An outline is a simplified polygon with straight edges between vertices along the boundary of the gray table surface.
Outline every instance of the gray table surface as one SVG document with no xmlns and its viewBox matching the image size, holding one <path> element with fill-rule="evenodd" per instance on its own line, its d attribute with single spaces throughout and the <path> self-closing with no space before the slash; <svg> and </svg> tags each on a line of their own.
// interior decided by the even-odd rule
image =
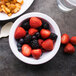
<svg viewBox="0 0 76 76">
<path fill-rule="evenodd" d="M 0 76 L 76 76 L 76 53 L 75 53 L 72 55 L 68 55 L 63 53 L 63 47 L 62 45 L 58 52 L 56 56 L 53 59 L 46 63 L 42 65 L 34 66 L 26 64 L 17 59 L 11 51 L 10 46 L 9 48 L 8 38 L 4 38 L 0 39 Z M 69 37 L 76 35 L 76 10 L 72 11 L 73 12 L 65 13 L 61 12 L 57 6 L 56 0 L 35 0 L 31 7 L 23 14 L 30 12 L 41 12 L 46 14 L 53 18 L 57 23 L 58 24 L 61 31 L 61 33 L 67 33 L 71 36 Z M 17 18 L 14 19 L 6 21 L 0 21 L 0 28 L 6 23 L 10 21 L 14 22 Z"/>
</svg>

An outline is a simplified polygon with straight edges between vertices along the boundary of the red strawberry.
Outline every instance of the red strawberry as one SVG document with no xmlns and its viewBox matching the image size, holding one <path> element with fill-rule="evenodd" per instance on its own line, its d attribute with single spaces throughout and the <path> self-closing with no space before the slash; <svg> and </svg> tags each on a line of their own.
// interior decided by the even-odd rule
<svg viewBox="0 0 76 76">
<path fill-rule="evenodd" d="M 49 39 L 45 40 L 42 44 L 43 49 L 50 51 L 53 50 L 53 40 Z"/>
<path fill-rule="evenodd" d="M 19 39 L 25 36 L 26 35 L 26 31 L 21 27 L 18 27 L 15 32 L 15 39 Z"/>
<path fill-rule="evenodd" d="M 45 39 L 49 37 L 51 33 L 49 30 L 43 29 L 40 31 L 41 37 Z"/>
<path fill-rule="evenodd" d="M 38 39 L 39 46 L 42 46 L 43 40 L 42 39 Z"/>
<path fill-rule="evenodd" d="M 70 42 L 74 45 L 76 45 L 76 36 L 73 36 L 70 40 Z"/>
<path fill-rule="evenodd" d="M 30 26 L 34 28 L 37 28 L 41 26 L 42 24 L 42 22 L 39 18 L 35 17 L 31 17 L 30 20 Z"/>
<path fill-rule="evenodd" d="M 75 49 L 73 45 L 69 43 L 65 46 L 64 51 L 66 53 L 70 53 L 70 54 L 75 52 Z"/>
<path fill-rule="evenodd" d="M 38 33 L 38 30 L 33 28 L 30 28 L 29 30 L 29 34 L 32 35 L 34 35 L 37 31 Z"/>
<path fill-rule="evenodd" d="M 42 52 L 41 49 L 36 49 L 32 50 L 32 56 L 36 59 L 37 59 L 41 56 Z"/>
<path fill-rule="evenodd" d="M 61 43 L 63 44 L 67 44 L 69 41 L 69 35 L 65 34 L 64 33 L 61 37 Z"/>
<path fill-rule="evenodd" d="M 32 50 L 30 46 L 26 44 L 25 43 L 22 47 L 22 54 L 25 56 L 30 56 L 31 54 L 31 50 Z"/>
</svg>

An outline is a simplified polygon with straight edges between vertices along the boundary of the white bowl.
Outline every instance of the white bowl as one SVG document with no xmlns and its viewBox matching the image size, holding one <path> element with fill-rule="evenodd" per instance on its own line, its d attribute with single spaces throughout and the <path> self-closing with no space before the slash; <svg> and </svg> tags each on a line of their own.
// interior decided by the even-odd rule
<svg viewBox="0 0 76 76">
<path fill-rule="evenodd" d="M 23 6 L 22 4 L 20 11 L 19 9 L 19 12 L 18 12 L 14 14 L 11 14 L 13 15 L 9 17 L 8 15 L 4 13 L 0 13 L 0 20 L 6 20 L 11 19 L 17 17 L 26 11 L 31 5 L 34 1 L 35 0 L 24 0 Z"/>
<path fill-rule="evenodd" d="M 58 26 L 54 20 L 50 17 L 44 14 L 36 12 L 31 12 L 33 13 L 29 13 L 22 16 L 15 21 L 10 31 L 9 39 L 9 43 L 12 51 L 17 58 L 25 63 L 31 64 L 34 65 L 42 64 L 50 60 L 55 56 L 59 49 L 61 41 L 61 34 Z M 20 23 L 24 20 L 28 18 L 30 18 L 31 17 L 39 17 L 44 19 L 50 23 L 51 24 L 50 27 L 51 27 L 53 32 L 55 32 L 58 36 L 58 37 L 54 45 L 54 49 L 53 50 L 49 52 L 43 53 L 41 57 L 37 60 L 31 57 L 24 57 L 26 56 L 22 55 L 22 53 L 20 53 L 17 49 L 16 40 L 15 42 L 14 34 L 16 29 Z"/>
</svg>

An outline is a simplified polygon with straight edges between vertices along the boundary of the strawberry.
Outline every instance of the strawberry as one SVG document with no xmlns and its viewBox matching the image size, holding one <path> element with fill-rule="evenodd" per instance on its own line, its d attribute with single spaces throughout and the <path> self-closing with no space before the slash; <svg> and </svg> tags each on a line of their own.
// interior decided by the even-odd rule
<svg viewBox="0 0 76 76">
<path fill-rule="evenodd" d="M 69 35 L 65 34 L 64 33 L 61 37 L 61 43 L 63 44 L 67 44 L 69 41 Z"/>
<path fill-rule="evenodd" d="M 70 42 L 74 45 L 76 45 L 76 36 L 73 36 L 70 40 Z"/>
<path fill-rule="evenodd" d="M 19 39 L 25 36 L 26 35 L 26 31 L 21 27 L 18 27 L 15 32 L 15 39 Z"/>
<path fill-rule="evenodd" d="M 34 35 L 37 31 L 38 33 L 38 30 L 34 28 L 30 28 L 28 32 L 29 32 L 30 35 Z"/>
<path fill-rule="evenodd" d="M 64 51 L 66 53 L 70 53 L 70 54 L 75 52 L 75 49 L 73 45 L 69 43 L 65 46 Z"/>
<path fill-rule="evenodd" d="M 41 56 L 42 52 L 41 49 L 36 49 L 32 50 L 32 56 L 36 59 L 37 59 Z"/>
<path fill-rule="evenodd" d="M 53 50 L 53 40 L 49 39 L 45 40 L 42 44 L 43 49 L 50 51 Z"/>
<path fill-rule="evenodd" d="M 38 39 L 39 46 L 41 47 L 42 46 L 43 40 L 42 39 Z"/>
<path fill-rule="evenodd" d="M 43 29 L 40 31 L 41 37 L 45 39 L 49 37 L 51 33 L 49 30 Z"/>
<path fill-rule="evenodd" d="M 31 54 L 31 50 L 32 50 L 30 46 L 26 44 L 25 43 L 22 47 L 22 54 L 25 56 L 30 56 Z"/>
<path fill-rule="evenodd" d="M 42 25 L 42 21 L 40 19 L 36 17 L 31 17 L 30 20 L 30 26 L 33 28 L 37 28 L 41 26 Z"/>
</svg>

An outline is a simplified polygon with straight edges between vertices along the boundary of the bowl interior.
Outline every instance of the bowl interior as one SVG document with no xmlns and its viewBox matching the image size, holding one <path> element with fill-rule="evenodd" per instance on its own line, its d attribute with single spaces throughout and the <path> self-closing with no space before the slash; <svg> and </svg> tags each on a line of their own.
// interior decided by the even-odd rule
<svg viewBox="0 0 76 76">
<path fill-rule="evenodd" d="M 46 15 L 41 13 L 28 13 L 30 14 L 26 14 L 22 16 L 18 19 L 16 21 L 13 25 L 10 32 L 9 41 L 10 46 L 12 51 L 15 55 L 17 58 L 26 63 L 36 65 L 44 63 L 48 61 L 54 57 L 58 50 L 60 46 L 61 36 L 60 31 L 57 25 L 53 19 Z M 16 41 L 14 37 L 14 34 L 17 27 L 20 26 L 21 22 L 22 22 L 28 18 L 30 18 L 31 17 L 38 17 L 45 20 L 49 23 L 51 29 L 49 30 L 57 34 L 58 36 L 58 37 L 54 45 L 54 49 L 53 50 L 42 54 L 42 56 L 37 60 L 31 57 L 26 57 L 21 54 L 23 53 L 20 53 L 17 49 Z M 12 35 L 11 36 L 11 34 L 12 34 Z"/>
</svg>

